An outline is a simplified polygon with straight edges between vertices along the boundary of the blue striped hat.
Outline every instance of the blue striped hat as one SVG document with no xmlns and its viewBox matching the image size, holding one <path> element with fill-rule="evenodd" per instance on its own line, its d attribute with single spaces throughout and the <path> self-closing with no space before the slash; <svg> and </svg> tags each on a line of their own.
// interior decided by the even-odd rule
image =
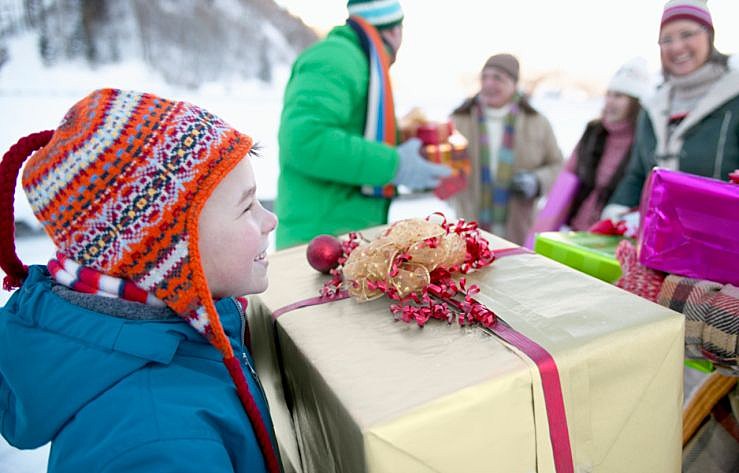
<svg viewBox="0 0 739 473">
<path fill-rule="evenodd" d="M 404 16 L 399 1 L 395 0 L 349 0 L 347 5 L 349 16 L 358 16 L 364 19 L 378 29 L 384 29 L 391 28 L 401 23 Z"/>
</svg>

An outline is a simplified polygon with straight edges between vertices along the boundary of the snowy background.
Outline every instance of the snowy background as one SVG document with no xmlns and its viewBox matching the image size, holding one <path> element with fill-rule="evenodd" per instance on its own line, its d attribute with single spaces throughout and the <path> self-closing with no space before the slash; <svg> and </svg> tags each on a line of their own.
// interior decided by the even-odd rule
<svg viewBox="0 0 739 473">
<path fill-rule="evenodd" d="M 287 67 L 277 71 L 272 84 L 257 80 L 245 81 L 207 82 L 196 90 L 174 86 L 165 82 L 161 76 L 147 68 L 143 62 L 132 60 L 92 69 L 81 60 L 48 67 L 44 66 L 36 51 L 36 39 L 31 33 L 11 39 L 8 43 L 11 59 L 0 71 L 0 109 L 7 112 L 0 114 L 0 149 L 6 150 L 19 138 L 35 131 L 54 129 L 68 108 L 91 90 L 104 86 L 150 91 L 165 97 L 191 101 L 224 118 L 228 123 L 254 137 L 261 145 L 261 157 L 253 160 L 258 186 L 257 194 L 261 199 L 272 200 L 276 197 L 278 169 L 277 152 L 277 131 L 282 102 L 282 95 L 289 71 Z M 533 104 L 551 121 L 563 154 L 567 156 L 575 144 L 587 121 L 597 116 L 602 102 L 601 97 L 589 97 L 578 89 L 566 90 L 543 89 L 533 97 Z M 423 83 L 413 90 L 413 96 L 428 99 L 408 101 L 401 90 L 396 92 L 398 115 L 402 115 L 413 107 L 419 106 L 431 117 L 443 119 L 465 95 L 464 91 L 448 91 L 443 94 L 432 88 L 420 93 Z M 444 203 L 428 195 L 408 198 L 394 204 L 391 209 L 391 219 L 404 218 L 410 214 L 448 208 Z M 17 242 L 22 259 L 27 264 L 47 262 L 51 247 L 44 244 L 44 238 L 25 238 Z M 34 228 L 39 228 L 18 182 L 16 189 L 15 210 L 16 219 Z"/>
<path fill-rule="evenodd" d="M 262 145 L 262 157 L 253 161 L 257 178 L 259 199 L 275 199 L 278 173 L 277 154 L 277 132 L 284 88 L 295 53 L 295 44 L 310 42 L 310 35 L 288 17 L 280 16 L 279 21 L 264 25 L 253 37 L 258 47 L 246 52 L 243 43 L 224 45 L 223 56 L 233 58 L 226 64 L 215 64 L 227 72 L 210 78 L 208 67 L 197 77 L 173 73 L 186 55 L 147 50 L 145 55 L 131 53 L 130 48 L 141 47 L 137 38 L 126 38 L 126 24 L 117 26 L 118 42 L 104 42 L 103 59 L 92 61 L 84 55 L 66 54 L 58 43 L 50 49 L 58 54 L 52 60 L 40 53 L 38 28 L 17 27 L 9 34 L 12 25 L 6 21 L 29 3 L 47 5 L 52 1 L 0 0 L 0 111 L 0 152 L 4 153 L 19 138 L 35 131 L 54 128 L 71 105 L 93 89 L 107 87 L 142 90 L 197 104 L 220 116 L 233 126 L 255 138 Z M 414 107 L 421 107 L 431 119 L 444 119 L 450 111 L 477 87 L 476 74 L 485 57 L 501 48 L 517 53 L 522 59 L 526 89 L 533 90 L 532 102 L 552 123 L 560 148 L 567 159 L 588 120 L 598 116 L 605 82 L 621 63 L 637 54 L 649 58 L 656 83 L 658 76 L 653 27 L 661 10 L 662 1 L 639 1 L 638 8 L 650 11 L 646 18 L 638 16 L 630 25 L 631 30 L 648 29 L 649 42 L 639 51 L 622 41 L 619 56 L 603 65 L 603 57 L 580 56 L 572 70 L 588 76 L 588 81 L 577 80 L 577 74 L 547 73 L 560 58 L 541 39 L 555 40 L 563 26 L 554 25 L 555 32 L 539 30 L 529 36 L 538 38 L 539 45 L 520 47 L 485 46 L 486 53 L 477 53 L 472 65 L 467 57 L 448 55 L 449 62 L 434 59 L 432 36 L 423 36 L 420 22 L 411 15 L 431 2 L 404 1 L 407 17 L 406 40 L 393 72 L 397 113 L 400 117 Z M 42 234 L 18 185 L 15 202 L 17 220 L 37 231 L 16 240 L 18 254 L 25 264 L 45 263 L 54 252 L 49 240 Z M 19 451 L 9 447 L 0 437 L 0 473 L 20 473 L 45 471 L 48 446 L 32 451 Z M 444 203 L 429 195 L 398 200 L 391 208 L 390 220 L 448 209 Z M 711 1 L 723 15 L 715 20 L 718 31 L 726 31 L 737 19 L 737 1 Z M 125 2 L 107 2 L 121 8 L 140 8 L 150 5 L 161 8 L 191 4 L 197 0 L 147 2 L 143 0 Z M 210 7 L 231 11 L 253 3 L 263 10 L 272 5 L 270 1 L 215 0 Z M 240 54 L 251 54 L 260 67 L 250 71 L 238 66 Z M 480 26 L 464 27 L 462 14 L 453 18 L 461 36 Z M 278 0 L 278 4 L 305 10 L 308 2 Z M 213 58 L 213 51 L 204 47 L 194 63 L 203 65 L 204 57 Z M 512 9 L 525 8 L 506 2 L 490 2 L 490 11 L 497 5 Z M 602 8 L 600 2 L 572 2 L 582 8 Z M 345 1 L 332 0 L 314 8 L 319 9 L 333 2 L 343 15 Z M 602 13 L 595 25 L 605 28 L 611 25 Z M 572 61 L 573 51 L 560 48 L 562 59 Z M 456 13 L 475 5 L 460 0 Z M 737 45 L 724 43 L 721 48 L 726 52 L 735 52 Z M 0 290 L 0 305 L 8 299 L 9 293 Z M 621 24 L 613 33 L 623 35 L 626 24 Z M 332 24 L 324 21 L 311 21 L 315 27 Z M 466 70 L 457 70 L 461 61 L 466 61 Z M 291 29 L 290 35 L 280 36 L 279 31 Z M 719 21 L 728 25 L 719 30 Z M 240 19 L 235 16 L 227 21 L 236 22 Z M 588 21 L 582 28 L 594 27 Z"/>
</svg>

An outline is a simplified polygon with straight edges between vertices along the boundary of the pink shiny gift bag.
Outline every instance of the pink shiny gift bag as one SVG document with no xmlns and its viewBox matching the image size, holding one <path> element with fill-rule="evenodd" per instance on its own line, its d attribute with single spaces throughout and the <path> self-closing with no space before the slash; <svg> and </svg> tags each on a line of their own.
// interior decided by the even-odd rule
<svg viewBox="0 0 739 473">
<path fill-rule="evenodd" d="M 643 191 L 640 210 L 641 220 L 638 238 L 638 255 L 640 263 L 650 268 L 683 276 L 739 285 L 739 185 L 677 171 L 655 168 L 650 174 Z"/>
<path fill-rule="evenodd" d="M 566 222 L 570 207 L 579 187 L 580 182 L 577 176 L 569 171 L 563 170 L 558 176 L 547 195 L 547 199 L 545 205 L 537 215 L 525 243 L 526 248 L 533 249 L 536 234 L 541 232 L 558 231 Z"/>
</svg>

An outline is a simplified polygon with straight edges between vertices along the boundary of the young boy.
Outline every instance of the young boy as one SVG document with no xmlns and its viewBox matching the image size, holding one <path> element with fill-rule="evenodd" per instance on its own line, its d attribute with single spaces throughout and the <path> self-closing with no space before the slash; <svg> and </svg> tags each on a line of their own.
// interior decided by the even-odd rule
<svg viewBox="0 0 739 473">
<path fill-rule="evenodd" d="M 256 200 L 254 175 L 248 158 L 253 141 L 198 106 L 140 93 L 108 89 L 95 91 L 73 106 L 57 129 L 24 137 L 4 156 L 0 168 L 0 265 L 7 275 L 4 288 L 20 287 L 0 312 L 0 426 L 3 437 L 17 448 L 34 448 L 52 441 L 48 472 L 279 472 L 280 464 L 266 400 L 256 378 L 246 346 L 245 303 L 234 297 L 267 289 L 267 238 L 277 219 Z M 25 166 L 22 183 L 34 212 L 57 247 L 57 257 L 47 266 L 24 267 L 15 254 L 12 207 L 16 177 L 24 159 L 37 149 Z"/>
</svg>

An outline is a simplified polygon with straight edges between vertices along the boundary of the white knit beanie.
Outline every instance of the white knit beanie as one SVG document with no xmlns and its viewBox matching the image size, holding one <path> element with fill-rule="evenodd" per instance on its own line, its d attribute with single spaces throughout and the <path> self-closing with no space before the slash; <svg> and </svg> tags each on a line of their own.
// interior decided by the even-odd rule
<svg viewBox="0 0 739 473">
<path fill-rule="evenodd" d="M 637 57 L 630 60 L 620 67 L 611 79 L 607 88 L 608 91 L 618 92 L 641 100 L 647 96 L 650 83 L 647 62 L 643 57 Z"/>
</svg>

